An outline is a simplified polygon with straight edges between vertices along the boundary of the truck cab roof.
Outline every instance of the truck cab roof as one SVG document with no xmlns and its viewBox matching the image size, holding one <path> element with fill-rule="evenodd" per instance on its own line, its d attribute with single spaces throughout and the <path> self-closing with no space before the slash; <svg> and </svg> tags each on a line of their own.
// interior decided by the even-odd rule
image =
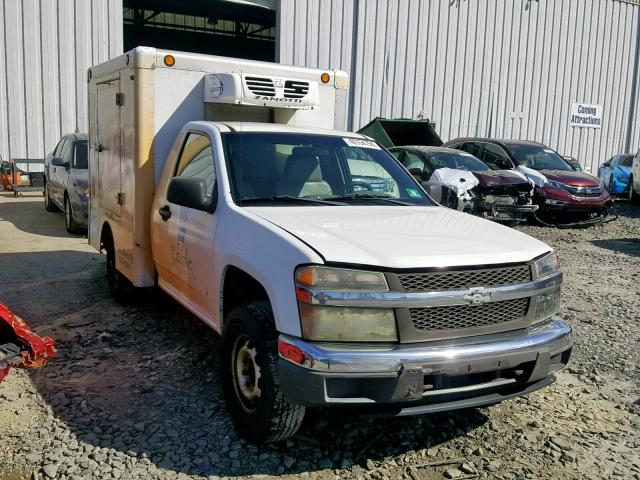
<svg viewBox="0 0 640 480">
<path fill-rule="evenodd" d="M 300 127 L 281 124 L 250 122 L 220 122 L 202 121 L 191 123 L 213 124 L 217 125 L 222 132 L 257 132 L 280 133 L 290 133 L 311 134 L 335 136 L 356 138 L 360 138 L 364 139 L 369 137 L 356 133 L 329 129 L 306 127 Z"/>
</svg>

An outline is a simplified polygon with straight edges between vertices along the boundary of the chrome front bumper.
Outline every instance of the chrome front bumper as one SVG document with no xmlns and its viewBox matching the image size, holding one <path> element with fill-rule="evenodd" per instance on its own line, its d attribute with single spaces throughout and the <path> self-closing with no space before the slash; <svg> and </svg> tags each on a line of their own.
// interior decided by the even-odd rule
<svg viewBox="0 0 640 480">
<path fill-rule="evenodd" d="M 489 404 L 543 387 L 553 381 L 553 374 L 568 362 L 573 343 L 571 327 L 561 319 L 556 318 L 547 323 L 525 329 L 487 335 L 415 344 L 373 345 L 314 343 L 281 334 L 279 344 L 292 347 L 305 355 L 304 366 L 284 358 L 280 348 L 280 378 L 285 395 L 294 403 L 307 405 L 404 403 L 423 405 L 415 413 L 429 411 L 442 410 L 447 403 L 456 402 L 452 409 Z M 502 389 L 511 393 L 500 395 L 494 393 Z"/>
</svg>

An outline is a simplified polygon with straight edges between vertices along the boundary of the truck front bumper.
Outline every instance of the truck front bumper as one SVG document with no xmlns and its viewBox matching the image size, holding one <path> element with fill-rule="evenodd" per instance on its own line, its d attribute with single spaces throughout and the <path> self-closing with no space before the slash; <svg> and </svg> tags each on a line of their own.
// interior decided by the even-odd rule
<svg viewBox="0 0 640 480">
<path fill-rule="evenodd" d="M 283 335 L 279 338 L 279 365 L 281 386 L 286 397 L 293 403 L 310 406 L 358 406 L 375 413 L 407 415 L 483 406 L 529 393 L 552 383 L 555 379 L 554 374 L 568 363 L 573 345 L 571 327 L 561 319 L 556 318 L 546 323 L 526 329 L 496 334 L 417 344 L 375 346 L 370 345 L 314 343 Z"/>
</svg>

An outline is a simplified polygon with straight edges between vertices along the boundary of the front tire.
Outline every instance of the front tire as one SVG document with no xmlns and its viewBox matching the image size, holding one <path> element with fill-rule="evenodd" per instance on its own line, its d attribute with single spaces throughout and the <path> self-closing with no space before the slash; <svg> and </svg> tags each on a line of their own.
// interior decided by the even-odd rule
<svg viewBox="0 0 640 480">
<path fill-rule="evenodd" d="M 614 196 L 615 192 L 614 191 L 615 186 L 614 183 L 613 175 L 611 175 L 609 180 L 608 191 L 611 196 Z"/>
<path fill-rule="evenodd" d="M 44 202 L 45 210 L 49 212 L 53 212 L 58 211 L 58 207 L 54 204 L 50 196 L 50 190 L 49 192 L 48 181 L 47 183 L 45 180 L 43 196 L 44 194 Z"/>
<path fill-rule="evenodd" d="M 225 321 L 221 361 L 223 388 L 227 408 L 236 429 L 240 436 L 252 442 L 259 443 L 273 442 L 283 440 L 295 434 L 300 427 L 304 417 L 305 407 L 289 403 L 280 389 L 278 365 L 277 334 L 271 308 L 268 302 L 252 302 L 231 310 Z"/>
<path fill-rule="evenodd" d="M 64 204 L 65 224 L 67 232 L 71 234 L 77 234 L 82 232 L 82 228 L 80 224 L 75 220 L 71 203 L 67 195 L 65 193 L 64 200 Z"/>
<path fill-rule="evenodd" d="M 640 196 L 639 194 L 635 192 L 634 185 L 634 180 L 632 176 L 630 176 L 629 180 L 628 195 L 628 199 L 630 203 L 640 203 Z"/>
<path fill-rule="evenodd" d="M 107 256 L 106 267 L 106 274 L 109 290 L 112 296 L 117 302 L 125 304 L 130 303 L 134 288 L 129 280 L 121 273 L 116 269 L 116 258 L 114 241 L 110 233 L 109 233 L 103 243 L 103 248 L 105 251 Z"/>
</svg>

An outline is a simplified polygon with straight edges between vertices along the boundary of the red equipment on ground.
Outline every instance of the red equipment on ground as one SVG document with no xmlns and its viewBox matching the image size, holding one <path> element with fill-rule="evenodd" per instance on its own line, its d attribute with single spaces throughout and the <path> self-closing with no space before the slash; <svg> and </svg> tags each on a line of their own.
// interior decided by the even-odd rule
<svg viewBox="0 0 640 480">
<path fill-rule="evenodd" d="M 6 376 L 11 367 L 34 368 L 39 368 L 45 365 L 56 353 L 55 342 L 51 337 L 41 337 L 34 333 L 23 319 L 12 313 L 5 304 L 0 303 L 0 382 Z"/>
</svg>

